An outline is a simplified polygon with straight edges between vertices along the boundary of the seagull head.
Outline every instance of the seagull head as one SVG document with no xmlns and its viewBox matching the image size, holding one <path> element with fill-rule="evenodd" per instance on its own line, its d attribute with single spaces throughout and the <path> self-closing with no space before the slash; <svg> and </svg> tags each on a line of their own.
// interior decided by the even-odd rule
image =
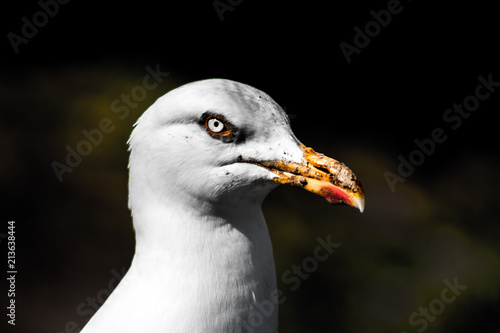
<svg viewBox="0 0 500 333">
<path fill-rule="evenodd" d="M 217 204 L 224 201 L 226 207 L 238 207 L 242 205 L 260 204 L 267 194 L 279 184 L 286 184 L 304 189 L 323 197 L 331 204 L 346 204 L 357 208 L 362 212 L 364 208 L 364 194 L 360 183 L 352 171 L 342 163 L 317 152 L 301 143 L 292 132 L 288 117 L 281 107 L 266 93 L 245 84 L 223 79 L 210 79 L 190 83 L 173 90 L 157 100 L 138 120 L 129 141 L 130 152 L 130 194 L 129 205 L 133 211 L 144 201 L 152 198 L 156 200 L 195 205 Z"/>
</svg>

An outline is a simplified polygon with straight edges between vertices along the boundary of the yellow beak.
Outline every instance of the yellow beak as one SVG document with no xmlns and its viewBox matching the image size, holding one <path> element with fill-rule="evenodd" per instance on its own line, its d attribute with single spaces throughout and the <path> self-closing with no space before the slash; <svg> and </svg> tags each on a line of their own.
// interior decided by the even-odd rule
<svg viewBox="0 0 500 333">
<path fill-rule="evenodd" d="M 356 208 L 363 212 L 365 203 L 363 190 L 361 184 L 353 172 L 343 163 L 316 152 L 311 148 L 301 145 L 300 146 L 304 152 L 305 163 L 298 163 L 279 161 L 273 161 L 255 162 L 278 175 L 273 180 L 278 183 L 283 184 L 287 184 L 301 188 L 324 197 L 330 204 L 346 204 Z"/>
</svg>

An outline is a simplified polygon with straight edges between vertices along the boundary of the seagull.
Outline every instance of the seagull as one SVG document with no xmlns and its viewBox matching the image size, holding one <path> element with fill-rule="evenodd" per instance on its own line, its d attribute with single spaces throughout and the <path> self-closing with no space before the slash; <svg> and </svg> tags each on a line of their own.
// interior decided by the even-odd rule
<svg viewBox="0 0 500 333">
<path fill-rule="evenodd" d="M 352 171 L 344 164 L 303 145 L 293 134 L 287 114 L 269 95 L 248 85 L 225 79 L 207 79 L 186 84 L 167 93 L 145 111 L 134 126 L 129 142 L 129 202 L 136 238 L 136 248 L 130 269 L 103 305 L 83 329 L 81 333 L 268 333 L 277 332 L 278 323 L 276 275 L 271 241 L 261 205 L 267 194 L 279 184 L 286 184 L 318 194 L 332 204 L 346 204 L 364 211 L 364 196 L 362 186 Z M 256 312 L 266 306 L 266 311 Z"/>
</svg>

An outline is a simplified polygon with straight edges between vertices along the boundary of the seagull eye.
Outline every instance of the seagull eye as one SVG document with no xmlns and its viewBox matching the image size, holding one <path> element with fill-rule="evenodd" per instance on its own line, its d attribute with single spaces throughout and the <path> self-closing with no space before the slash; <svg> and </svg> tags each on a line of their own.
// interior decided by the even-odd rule
<svg viewBox="0 0 500 333">
<path fill-rule="evenodd" d="M 227 127 L 222 120 L 217 118 L 218 117 L 208 117 L 206 123 L 206 128 L 211 132 L 214 134 L 221 134 L 227 131 L 228 131 Z"/>
<path fill-rule="evenodd" d="M 203 118 L 204 118 L 204 126 L 206 130 L 211 136 L 215 138 L 220 139 L 224 142 L 232 142 L 236 137 L 237 131 L 236 127 L 229 122 L 225 120 L 222 116 L 214 114 L 205 114 Z"/>
</svg>

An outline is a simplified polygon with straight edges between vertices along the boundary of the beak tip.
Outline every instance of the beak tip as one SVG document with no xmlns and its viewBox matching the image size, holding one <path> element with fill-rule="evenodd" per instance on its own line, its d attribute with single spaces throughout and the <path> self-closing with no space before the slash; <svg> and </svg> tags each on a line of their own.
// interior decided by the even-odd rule
<svg viewBox="0 0 500 333">
<path fill-rule="evenodd" d="M 365 206 L 365 201 L 364 197 L 357 197 L 355 198 L 354 199 L 354 203 L 353 205 L 354 207 L 359 209 L 360 213 L 363 213 Z"/>
</svg>

